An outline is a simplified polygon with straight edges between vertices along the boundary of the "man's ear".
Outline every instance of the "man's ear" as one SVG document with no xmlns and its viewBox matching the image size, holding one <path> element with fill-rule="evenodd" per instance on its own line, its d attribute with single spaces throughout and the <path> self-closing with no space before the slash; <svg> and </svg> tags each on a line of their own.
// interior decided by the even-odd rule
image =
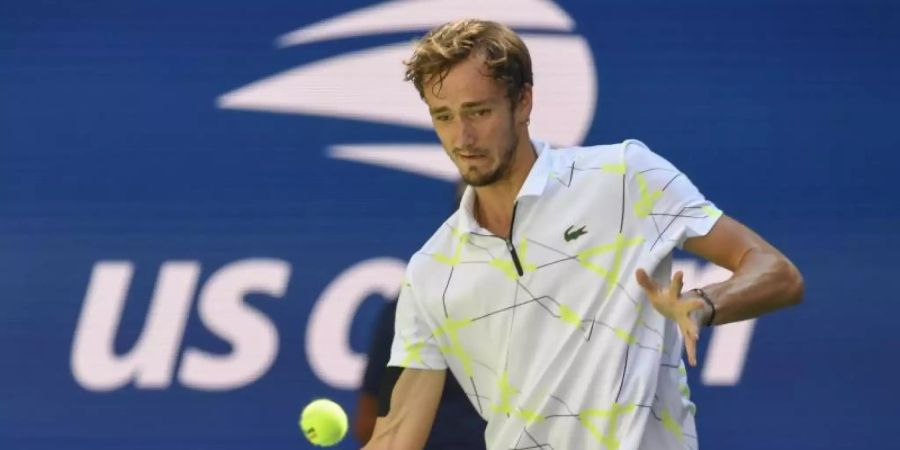
<svg viewBox="0 0 900 450">
<path fill-rule="evenodd" d="M 516 122 L 519 123 L 525 124 L 529 123 L 533 104 L 533 90 L 531 84 L 525 84 L 521 89 L 515 112 L 516 116 Z"/>
</svg>

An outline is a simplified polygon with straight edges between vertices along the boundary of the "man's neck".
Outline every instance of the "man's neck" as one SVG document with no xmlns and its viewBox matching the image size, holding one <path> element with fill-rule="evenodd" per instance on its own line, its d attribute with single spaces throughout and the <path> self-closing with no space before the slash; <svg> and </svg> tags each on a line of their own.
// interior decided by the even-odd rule
<svg viewBox="0 0 900 450">
<path fill-rule="evenodd" d="M 496 235 L 507 239 L 512 218 L 513 208 L 519 192 L 536 160 L 536 153 L 529 138 L 520 141 L 527 147 L 517 149 L 517 156 L 509 176 L 490 185 L 475 188 L 475 202 L 474 213 L 478 224 Z"/>
</svg>

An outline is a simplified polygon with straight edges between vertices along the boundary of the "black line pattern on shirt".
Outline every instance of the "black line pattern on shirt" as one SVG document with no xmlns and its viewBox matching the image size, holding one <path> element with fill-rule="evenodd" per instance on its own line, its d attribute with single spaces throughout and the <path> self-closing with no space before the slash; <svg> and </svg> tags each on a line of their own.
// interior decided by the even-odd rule
<svg viewBox="0 0 900 450">
<path fill-rule="evenodd" d="M 470 322 L 475 322 L 510 310 L 513 318 L 510 322 L 508 340 L 512 339 L 514 320 L 517 308 L 536 303 L 553 318 L 559 319 L 563 316 L 558 312 L 554 312 L 554 306 L 558 311 L 563 304 L 550 295 L 536 296 L 517 278 L 512 305 L 501 308 L 471 319 Z M 649 250 L 651 252 L 660 241 L 677 241 L 665 238 L 665 234 L 678 219 L 706 219 L 710 215 L 698 216 L 682 214 L 689 209 L 700 209 L 704 206 L 683 207 L 675 214 L 651 211 L 649 215 L 657 235 Z M 637 341 L 637 336 L 630 335 L 631 343 L 626 342 L 621 378 L 615 400 L 618 405 L 624 386 L 624 382 L 628 372 L 630 351 L 633 344 L 636 349 L 660 351 L 661 349 Z M 525 425 L 514 450 L 529 450 L 554 449 L 549 443 L 539 443 Z M 560 250 L 532 239 L 527 240 L 532 243 L 559 254 L 562 258 L 535 266 L 536 270 L 569 261 L 579 261 L 578 255 L 570 255 Z M 595 315 L 593 319 L 582 319 L 579 328 L 584 334 L 585 341 L 590 341 L 596 324 L 613 331 L 617 328 L 599 320 Z M 628 186 L 628 175 L 627 170 L 622 176 L 622 194 L 619 233 L 624 232 L 624 225 Z M 573 185 L 575 172 L 584 172 L 605 169 L 601 167 L 591 167 L 579 168 L 574 161 L 569 167 L 569 177 L 566 182 L 557 176 L 559 183 L 568 188 Z M 660 191 L 666 191 L 675 180 L 684 175 L 680 172 L 666 167 L 656 167 L 637 172 L 642 174 L 657 170 L 676 173 L 665 184 Z M 480 413 L 484 414 L 482 401 L 490 398 L 479 394 L 474 376 L 468 376 L 474 392 L 466 393 L 475 399 Z M 551 414 L 542 418 L 580 418 L 580 414 L 575 413 L 564 400 L 554 395 L 549 396 L 563 405 L 570 414 Z M 450 318 L 446 303 L 446 294 L 454 274 L 452 266 L 442 296 L 445 318 Z M 636 324 L 653 333 L 663 342 L 663 333 L 646 324 L 639 313 Z M 492 259 L 498 259 L 490 249 L 470 241 L 458 241 L 458 245 L 470 245 L 487 253 Z M 617 280 L 616 285 L 635 307 L 639 304 Z M 470 261 L 456 261 L 455 264 L 490 264 L 492 261 L 472 260 Z M 523 433 L 534 445 L 527 447 L 519 447 Z M 670 217 L 671 219 L 661 231 L 657 217 Z M 529 295 L 530 299 L 518 302 L 519 288 Z M 662 421 L 650 405 L 635 405 L 649 408 L 655 420 Z M 468 233 L 475 236 L 503 239 L 496 236 L 477 233 Z M 680 369 L 680 365 L 661 363 L 661 367 Z M 504 370 L 508 369 L 509 351 L 508 346 Z M 696 439 L 696 437 L 682 431 L 682 435 Z M 479 365 L 494 372 L 489 366 L 479 363 Z M 447 222 L 448 226 L 455 235 L 455 229 Z M 433 333 L 429 339 L 436 339 Z M 663 349 L 662 354 L 668 354 Z M 680 354 L 677 361 L 681 361 Z M 602 300 L 594 303 L 600 304 Z"/>
<path fill-rule="evenodd" d="M 448 275 L 447 279 L 442 295 L 442 299 L 443 307 L 445 318 L 449 318 L 449 313 L 448 315 L 446 300 L 446 294 L 453 276 L 455 268 L 454 266 L 451 266 L 449 275 Z"/>
</svg>

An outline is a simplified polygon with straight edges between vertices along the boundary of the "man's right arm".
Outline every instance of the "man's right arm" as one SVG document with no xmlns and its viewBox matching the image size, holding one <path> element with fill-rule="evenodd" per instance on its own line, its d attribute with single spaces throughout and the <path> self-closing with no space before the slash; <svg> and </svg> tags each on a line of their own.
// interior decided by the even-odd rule
<svg viewBox="0 0 900 450">
<path fill-rule="evenodd" d="M 416 369 L 395 367 L 387 367 L 382 388 L 379 397 L 379 412 L 372 438 L 364 448 L 366 450 L 418 450 L 423 449 L 427 441 L 441 397 L 447 370 Z"/>
</svg>

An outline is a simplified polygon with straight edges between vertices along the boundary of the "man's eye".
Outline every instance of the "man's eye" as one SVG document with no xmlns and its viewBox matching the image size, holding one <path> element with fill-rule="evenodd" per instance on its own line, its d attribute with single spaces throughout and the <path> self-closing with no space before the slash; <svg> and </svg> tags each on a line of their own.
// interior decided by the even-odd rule
<svg viewBox="0 0 900 450">
<path fill-rule="evenodd" d="M 482 109 L 474 111 L 474 115 L 477 117 L 481 117 L 486 116 L 490 113 L 490 110 L 488 109 Z"/>
<path fill-rule="evenodd" d="M 438 115 L 434 116 L 434 120 L 438 121 L 439 122 L 445 122 L 450 120 L 450 116 L 445 114 L 441 114 L 443 115 Z"/>
</svg>

